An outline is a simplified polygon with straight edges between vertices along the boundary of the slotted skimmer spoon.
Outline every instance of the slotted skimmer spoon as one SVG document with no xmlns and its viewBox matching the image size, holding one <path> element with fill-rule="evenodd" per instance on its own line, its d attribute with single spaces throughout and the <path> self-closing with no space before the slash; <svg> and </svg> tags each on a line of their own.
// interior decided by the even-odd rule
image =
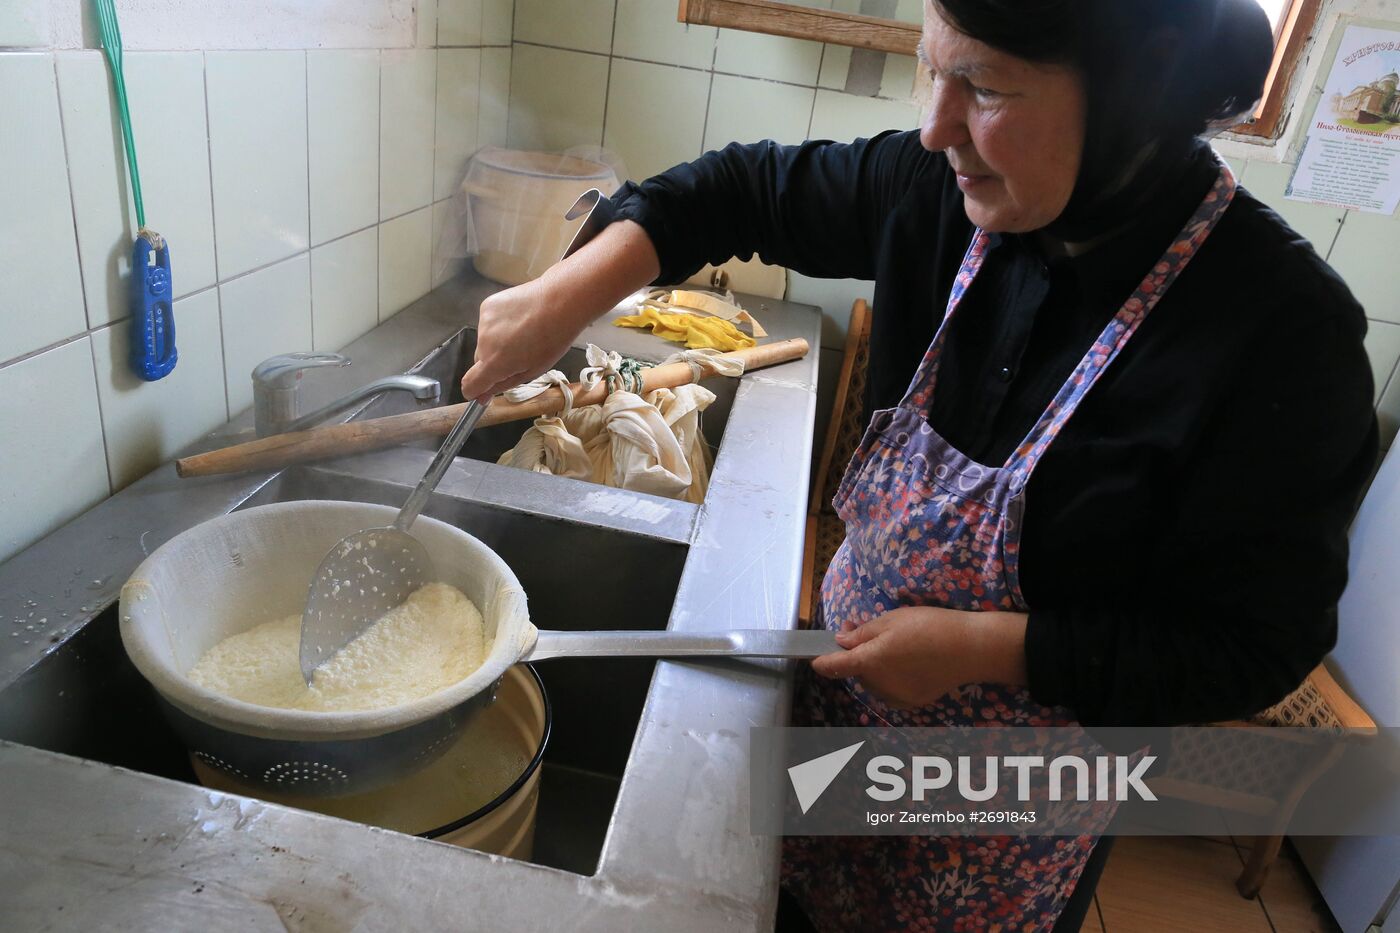
<svg viewBox="0 0 1400 933">
<path fill-rule="evenodd" d="M 408 531 L 486 408 L 474 399 L 468 404 L 442 444 L 426 472 L 391 525 L 357 532 L 342 539 L 323 559 L 313 577 L 302 621 L 299 660 L 304 679 L 310 686 L 316 669 L 422 586 L 438 579 L 432 560 L 424 545 Z"/>
<path fill-rule="evenodd" d="M 302 622 L 299 661 L 304 678 L 310 686 L 316 669 L 422 586 L 439 579 L 427 549 L 408 531 L 483 412 L 483 406 L 472 401 L 452 429 L 428 469 L 391 526 L 361 530 L 342 539 L 322 561 L 314 574 Z M 527 637 L 517 638 L 516 661 L 531 661 L 562 657 L 744 657 L 808 659 L 839 649 L 833 634 L 824 630 L 742 630 L 702 633 L 659 631 L 538 631 L 531 626 Z"/>
</svg>

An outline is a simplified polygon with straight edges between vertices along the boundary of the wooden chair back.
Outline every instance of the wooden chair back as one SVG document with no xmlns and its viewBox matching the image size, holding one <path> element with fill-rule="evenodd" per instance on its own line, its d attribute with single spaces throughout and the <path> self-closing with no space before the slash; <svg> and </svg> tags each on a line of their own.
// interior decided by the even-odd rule
<svg viewBox="0 0 1400 933">
<path fill-rule="evenodd" d="M 866 426 L 864 409 L 870 352 L 870 308 L 865 300 L 859 299 L 853 304 L 832 410 L 814 480 L 808 512 L 803 580 L 799 608 L 799 617 L 804 626 L 812 624 L 820 597 L 821 581 L 832 558 L 845 537 L 845 525 L 830 506 L 846 467 L 858 446 Z"/>
</svg>

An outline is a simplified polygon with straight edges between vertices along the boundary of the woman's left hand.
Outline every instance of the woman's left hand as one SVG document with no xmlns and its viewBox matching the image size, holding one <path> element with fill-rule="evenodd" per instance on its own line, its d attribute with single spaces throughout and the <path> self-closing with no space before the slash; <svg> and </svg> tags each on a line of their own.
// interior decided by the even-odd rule
<svg viewBox="0 0 1400 933">
<path fill-rule="evenodd" d="M 898 708 L 916 708 L 928 705 L 963 683 L 992 682 L 1023 686 L 1026 682 L 1024 639 L 1027 614 L 1004 612 L 968 612 L 928 607 L 901 607 L 858 627 L 847 628 L 836 636 L 843 649 L 812 660 L 813 671 L 827 678 L 858 678 L 862 686 L 884 702 Z"/>
</svg>

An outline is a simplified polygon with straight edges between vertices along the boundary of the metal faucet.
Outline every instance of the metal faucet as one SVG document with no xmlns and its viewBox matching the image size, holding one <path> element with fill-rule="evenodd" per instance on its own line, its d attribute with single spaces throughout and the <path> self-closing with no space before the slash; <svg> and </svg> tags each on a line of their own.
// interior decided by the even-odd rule
<svg viewBox="0 0 1400 933">
<path fill-rule="evenodd" d="M 342 412 L 371 397 L 390 390 L 410 391 L 419 401 L 436 401 L 441 395 L 440 383 L 434 379 L 411 374 L 394 375 L 379 379 L 359 388 L 311 413 L 298 415 L 298 390 L 302 373 L 307 369 L 326 366 L 348 366 L 351 361 L 340 354 L 295 352 L 276 356 L 263 361 L 253 371 L 255 431 L 259 437 L 302 430 Z"/>
</svg>

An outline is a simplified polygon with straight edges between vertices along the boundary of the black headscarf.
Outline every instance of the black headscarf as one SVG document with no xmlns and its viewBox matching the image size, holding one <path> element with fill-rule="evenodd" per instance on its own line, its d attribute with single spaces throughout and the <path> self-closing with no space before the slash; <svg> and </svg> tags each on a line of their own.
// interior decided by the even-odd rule
<svg viewBox="0 0 1400 933">
<path fill-rule="evenodd" d="M 1137 210 L 1180 179 L 1202 134 L 1230 124 L 1259 101 L 1273 55 L 1273 35 L 1267 16 L 1255 0 L 932 0 L 939 13 L 957 30 L 1002 51 L 1031 61 L 1069 65 L 1082 75 L 1087 98 L 1085 138 L 1080 171 L 1068 206 L 1045 232 L 1063 241 L 1083 241 L 1129 223 Z"/>
</svg>

